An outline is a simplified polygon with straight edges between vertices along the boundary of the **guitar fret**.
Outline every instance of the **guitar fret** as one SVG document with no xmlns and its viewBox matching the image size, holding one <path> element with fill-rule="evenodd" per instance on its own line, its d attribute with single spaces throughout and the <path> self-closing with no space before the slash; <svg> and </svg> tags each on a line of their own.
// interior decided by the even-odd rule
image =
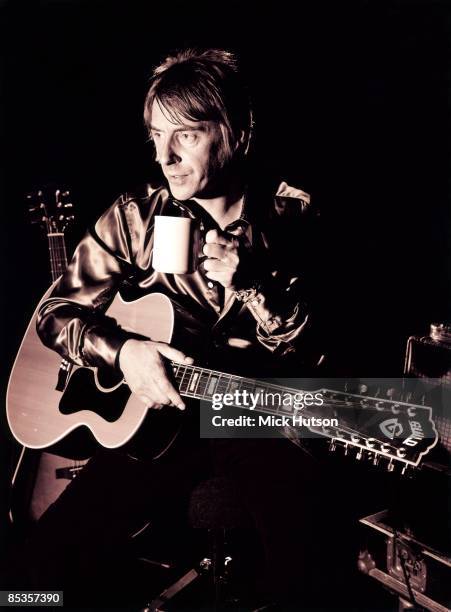
<svg viewBox="0 0 451 612">
<path fill-rule="evenodd" d="M 183 384 L 184 378 L 186 374 L 187 368 L 187 366 L 184 366 L 184 368 L 181 379 L 179 383 L 179 390 L 183 395 Z"/>
<path fill-rule="evenodd" d="M 241 379 L 237 379 L 236 377 L 231 377 L 231 379 L 229 387 L 229 391 L 230 393 L 234 393 L 235 391 L 239 390 L 241 382 Z"/>
<path fill-rule="evenodd" d="M 187 366 L 187 370 L 189 374 L 189 375 L 185 381 L 185 386 L 184 393 L 190 392 L 193 378 L 196 371 L 196 369 L 191 366 Z"/>
<path fill-rule="evenodd" d="M 198 374 L 196 386 L 194 390 L 194 395 L 197 396 L 199 395 L 198 389 L 199 387 L 199 385 L 202 380 L 204 370 L 202 368 Z"/>
<path fill-rule="evenodd" d="M 206 390 L 206 394 L 209 395 L 213 395 L 215 392 L 216 386 L 219 379 L 217 376 L 211 376 Z"/>
<path fill-rule="evenodd" d="M 231 377 L 226 374 L 221 374 L 216 388 L 216 393 L 220 393 L 221 395 L 225 395 L 229 384 L 229 380 L 227 380 Z M 224 385 L 225 383 L 225 386 L 222 390 L 220 386 Z"/>
<path fill-rule="evenodd" d="M 191 386 L 191 384 L 195 370 L 192 367 L 189 376 L 189 378 L 186 384 L 185 394 L 190 388 Z"/>
<path fill-rule="evenodd" d="M 190 392 L 195 393 L 195 389 L 196 389 L 199 377 L 199 373 L 195 371 L 194 371 L 192 376 L 190 380 L 189 386 L 188 388 Z"/>
<path fill-rule="evenodd" d="M 208 373 L 208 378 L 206 383 L 204 392 L 202 393 L 202 397 L 206 397 L 207 391 L 210 381 L 211 377 L 213 373 L 214 372 L 210 371 Z"/>
</svg>

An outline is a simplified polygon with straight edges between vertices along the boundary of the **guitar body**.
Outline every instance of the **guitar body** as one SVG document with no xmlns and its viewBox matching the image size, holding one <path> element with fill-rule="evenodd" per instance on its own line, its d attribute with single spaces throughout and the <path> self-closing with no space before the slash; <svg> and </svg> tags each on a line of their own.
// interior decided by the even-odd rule
<svg viewBox="0 0 451 612">
<path fill-rule="evenodd" d="M 26 447 L 36 449 L 45 448 L 58 442 L 73 430 L 81 426 L 88 427 L 100 444 L 108 448 L 120 447 L 133 437 L 149 411 L 136 396 L 132 395 L 120 376 L 109 378 L 102 372 L 91 368 L 72 366 L 64 393 L 56 389 L 62 357 L 42 344 L 36 331 L 36 322 L 39 305 L 28 328 L 13 367 L 7 390 L 7 419 L 15 438 Z M 108 315 L 120 321 L 127 321 L 128 329 L 158 341 L 169 341 L 172 335 L 173 321 L 172 307 L 168 298 L 161 294 L 153 294 L 132 302 L 125 302 L 118 294 L 108 310 Z M 50 296 L 53 285 L 42 299 L 40 304 Z"/>
</svg>

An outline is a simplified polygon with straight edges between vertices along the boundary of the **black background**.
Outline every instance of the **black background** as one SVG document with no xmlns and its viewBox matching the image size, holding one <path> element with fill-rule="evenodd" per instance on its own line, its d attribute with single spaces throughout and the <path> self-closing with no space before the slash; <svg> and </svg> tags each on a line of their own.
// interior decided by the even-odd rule
<svg viewBox="0 0 451 612">
<path fill-rule="evenodd" d="M 152 172 L 152 151 L 142 125 L 142 105 L 152 67 L 173 49 L 194 45 L 224 47 L 237 52 L 251 87 L 256 115 L 255 151 L 262 172 L 282 178 L 310 192 L 334 234 L 341 262 L 330 294 L 342 316 L 349 342 L 342 346 L 343 357 L 364 364 L 361 375 L 400 374 L 407 336 L 427 333 L 429 322 L 449 319 L 450 229 L 450 162 L 451 14 L 449 2 L 368 2 L 212 2 L 167 0 L 163 2 L 57 0 L 44 2 L 9 2 L 1 4 L 1 198 L 2 324 L 2 392 L 27 322 L 49 281 L 47 246 L 43 235 L 28 223 L 25 200 L 27 191 L 50 181 L 71 187 L 78 218 L 67 238 L 70 251 L 82 234 L 119 193 L 145 181 Z"/>
</svg>

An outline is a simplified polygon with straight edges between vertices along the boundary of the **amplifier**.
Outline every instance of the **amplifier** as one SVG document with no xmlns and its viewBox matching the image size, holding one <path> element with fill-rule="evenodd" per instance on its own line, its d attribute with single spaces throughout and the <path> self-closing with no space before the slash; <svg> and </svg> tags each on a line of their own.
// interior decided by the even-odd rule
<svg viewBox="0 0 451 612">
<path fill-rule="evenodd" d="M 430 324 L 430 335 L 421 337 L 417 336 L 410 337 L 407 342 L 404 371 L 405 375 L 423 379 L 428 383 L 433 390 L 428 398 L 426 393 L 425 403 L 433 407 L 434 419 L 440 438 L 440 444 L 451 454 L 451 325 L 441 324 Z M 440 401 L 436 403 L 434 395 L 440 394 Z"/>
</svg>

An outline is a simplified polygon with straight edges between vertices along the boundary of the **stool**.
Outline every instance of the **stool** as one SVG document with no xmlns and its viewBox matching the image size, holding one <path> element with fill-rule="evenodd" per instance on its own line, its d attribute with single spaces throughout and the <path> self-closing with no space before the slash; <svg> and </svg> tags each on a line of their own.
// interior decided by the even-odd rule
<svg viewBox="0 0 451 612">
<path fill-rule="evenodd" d="M 197 567 L 191 569 L 154 599 L 144 608 L 142 612 L 154 612 L 163 611 L 165 604 L 189 585 L 201 577 L 207 577 L 214 594 L 214 609 L 218 609 L 224 601 L 224 587 L 228 584 L 229 576 L 228 567 L 232 559 L 226 555 L 226 537 L 227 531 L 233 528 L 248 527 L 252 524 L 249 516 L 241 504 L 232 481 L 225 477 L 216 477 L 199 483 L 191 494 L 188 513 L 190 526 L 196 529 L 208 529 L 208 550 L 206 555 L 199 563 Z"/>
</svg>

